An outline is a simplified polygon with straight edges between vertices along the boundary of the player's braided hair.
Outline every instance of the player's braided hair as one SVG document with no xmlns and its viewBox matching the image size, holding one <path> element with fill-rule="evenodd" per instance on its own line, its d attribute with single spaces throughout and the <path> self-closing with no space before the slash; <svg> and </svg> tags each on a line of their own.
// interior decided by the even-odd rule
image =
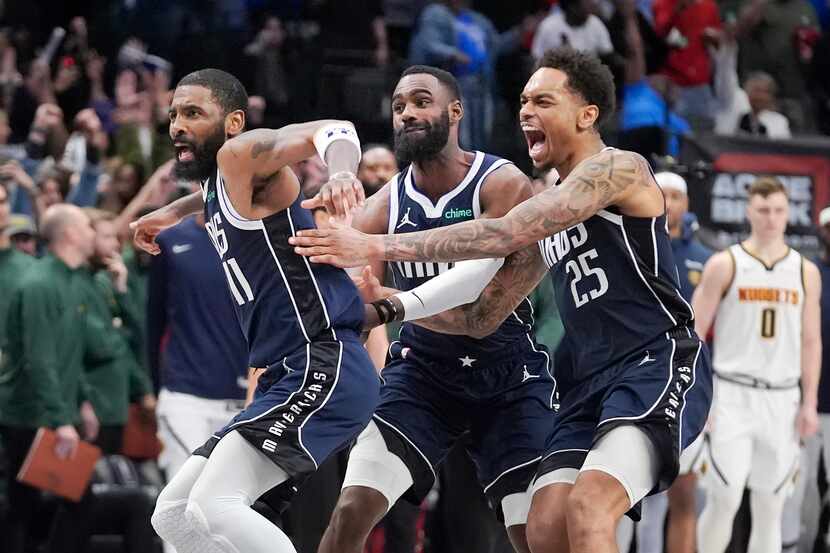
<svg viewBox="0 0 830 553">
<path fill-rule="evenodd" d="M 194 71 L 185 76 L 178 82 L 177 86 L 201 86 L 210 90 L 213 97 L 222 108 L 225 115 L 233 111 L 240 110 L 247 114 L 248 100 L 248 95 L 244 86 L 236 77 L 222 70 L 211 68 Z"/>
<path fill-rule="evenodd" d="M 567 75 L 567 87 L 579 95 L 590 105 L 596 105 L 600 111 L 596 124 L 598 128 L 615 112 L 615 89 L 613 76 L 609 68 L 594 55 L 590 53 L 578 51 L 568 47 L 560 47 L 546 51 L 537 63 L 536 69 L 545 68 L 557 69 Z"/>
</svg>

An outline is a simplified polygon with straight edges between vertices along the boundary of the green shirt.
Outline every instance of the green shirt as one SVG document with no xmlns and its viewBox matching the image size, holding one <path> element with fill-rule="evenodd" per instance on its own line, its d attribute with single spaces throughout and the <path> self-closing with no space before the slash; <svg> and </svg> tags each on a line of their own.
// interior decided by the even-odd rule
<svg viewBox="0 0 830 553">
<path fill-rule="evenodd" d="M 120 425 L 126 423 L 130 400 L 138 398 L 151 391 L 149 380 L 130 346 L 130 336 L 136 321 L 135 308 L 132 304 L 130 296 L 116 291 L 107 272 L 100 271 L 95 274 L 88 274 L 89 294 L 87 349 L 84 360 L 87 382 L 94 393 L 90 394 L 90 399 L 100 423 L 104 425 Z"/>
<path fill-rule="evenodd" d="M 148 273 L 148 267 L 140 261 L 140 256 L 147 255 L 136 251 L 130 246 L 126 246 L 123 252 L 123 260 L 128 269 L 127 294 L 129 303 L 133 308 L 131 315 L 133 319 L 124 321 L 129 330 L 130 345 L 140 364 L 149 375 L 149 368 L 147 360 L 146 336 L 147 330 L 146 326 Z"/>
<path fill-rule="evenodd" d="M 0 352 L 5 341 L 6 321 L 9 305 L 12 295 L 12 291 L 21 280 L 24 271 L 36 261 L 36 259 L 19 251 L 12 247 L 11 248 L 0 250 L 0 292 L 0 335 Z"/>
<path fill-rule="evenodd" d="M 77 422 L 79 404 L 89 396 L 83 373 L 83 360 L 86 347 L 88 278 L 82 269 L 72 269 L 51 253 L 33 263 L 24 273 L 19 284 L 11 294 L 7 324 L 7 344 L 0 367 L 0 424 L 32 428 L 44 426 L 55 427 Z"/>
</svg>

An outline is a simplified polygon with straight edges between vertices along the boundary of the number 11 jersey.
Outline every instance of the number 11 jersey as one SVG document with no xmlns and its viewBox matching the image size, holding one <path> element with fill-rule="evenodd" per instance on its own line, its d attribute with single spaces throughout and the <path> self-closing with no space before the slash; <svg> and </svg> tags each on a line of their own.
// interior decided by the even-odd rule
<svg viewBox="0 0 830 553">
<path fill-rule="evenodd" d="M 679 290 L 679 282 L 664 214 L 658 217 L 639 218 L 622 215 L 611 207 L 599 212 L 585 221 L 545 239 L 539 243 L 543 258 L 551 273 L 557 302 L 565 331 L 569 368 L 557 363 L 557 377 L 580 383 L 625 357 L 645 354 L 647 345 L 663 334 L 675 328 L 690 325 L 694 317 L 691 306 L 684 300 Z"/>
<path fill-rule="evenodd" d="M 266 367 L 284 358 L 308 343 L 339 340 L 338 333 L 349 334 L 354 338 L 361 331 L 364 313 L 363 303 L 352 281 L 344 271 L 328 265 L 312 264 L 304 257 L 295 254 L 287 239 L 300 230 L 315 228 L 311 212 L 300 207 L 303 198 L 301 192 L 290 207 L 260 220 L 249 220 L 238 214 L 231 203 L 219 170 L 201 185 L 205 205 L 206 229 L 218 253 L 241 328 L 248 342 L 250 367 Z"/>
</svg>

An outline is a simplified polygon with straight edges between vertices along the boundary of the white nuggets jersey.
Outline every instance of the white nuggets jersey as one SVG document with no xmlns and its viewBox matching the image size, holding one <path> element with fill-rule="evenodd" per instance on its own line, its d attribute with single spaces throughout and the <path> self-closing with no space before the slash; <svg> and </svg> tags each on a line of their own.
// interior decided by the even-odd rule
<svg viewBox="0 0 830 553">
<path fill-rule="evenodd" d="M 801 255 L 791 248 L 781 260 L 769 266 L 746 250 L 740 243 L 729 248 L 734 264 L 733 280 L 720 304 L 715 320 L 714 369 L 720 375 L 745 375 L 772 384 L 781 384 L 799 379 L 801 370 L 802 311 L 805 297 L 803 270 L 804 261 Z"/>
</svg>

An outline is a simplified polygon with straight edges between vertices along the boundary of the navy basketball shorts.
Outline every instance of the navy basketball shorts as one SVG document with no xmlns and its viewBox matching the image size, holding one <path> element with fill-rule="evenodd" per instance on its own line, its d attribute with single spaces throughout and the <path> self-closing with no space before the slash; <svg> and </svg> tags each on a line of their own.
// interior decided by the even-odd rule
<svg viewBox="0 0 830 553">
<path fill-rule="evenodd" d="M 390 349 L 392 359 L 382 372 L 381 401 L 375 413 L 374 420 L 389 450 L 403 460 L 413 479 L 413 486 L 404 494 L 404 498 L 416 504 L 420 503 L 432 487 L 438 467 L 460 436 L 466 432 L 470 432 L 468 451 L 477 467 L 477 475 L 490 505 L 502 521 L 501 503 L 505 496 L 526 491 L 532 479 L 554 421 L 555 384 L 550 371 L 549 355 L 542 345 L 535 350 L 525 345 L 513 351 L 506 351 L 496 359 L 451 358 L 437 359 L 419 356 L 417 352 L 394 343 Z"/>
<path fill-rule="evenodd" d="M 195 451 L 194 455 L 209 457 L 219 440 L 228 433 L 235 430 L 289 475 L 291 482 L 300 483 L 331 455 L 350 445 L 370 421 L 379 399 L 379 380 L 375 369 L 365 349 L 356 335 L 346 337 L 346 331 L 337 331 L 341 340 L 311 342 L 271 366 L 260 376 L 252 403 L 209 439 L 207 443 Z"/>
<path fill-rule="evenodd" d="M 555 426 L 547 444 L 545 454 L 538 468 L 537 478 L 563 468 L 580 469 L 590 449 L 609 431 L 622 425 L 633 425 L 642 430 L 653 443 L 659 458 L 660 467 L 658 481 L 652 493 L 667 489 L 678 475 L 680 452 L 693 443 L 704 427 L 712 400 L 712 374 L 707 347 L 690 328 L 681 327 L 660 336 L 636 352 L 581 381 L 576 380 L 561 391 L 561 403 Z M 636 510 L 630 515 L 637 520 L 639 515 Z"/>
</svg>

